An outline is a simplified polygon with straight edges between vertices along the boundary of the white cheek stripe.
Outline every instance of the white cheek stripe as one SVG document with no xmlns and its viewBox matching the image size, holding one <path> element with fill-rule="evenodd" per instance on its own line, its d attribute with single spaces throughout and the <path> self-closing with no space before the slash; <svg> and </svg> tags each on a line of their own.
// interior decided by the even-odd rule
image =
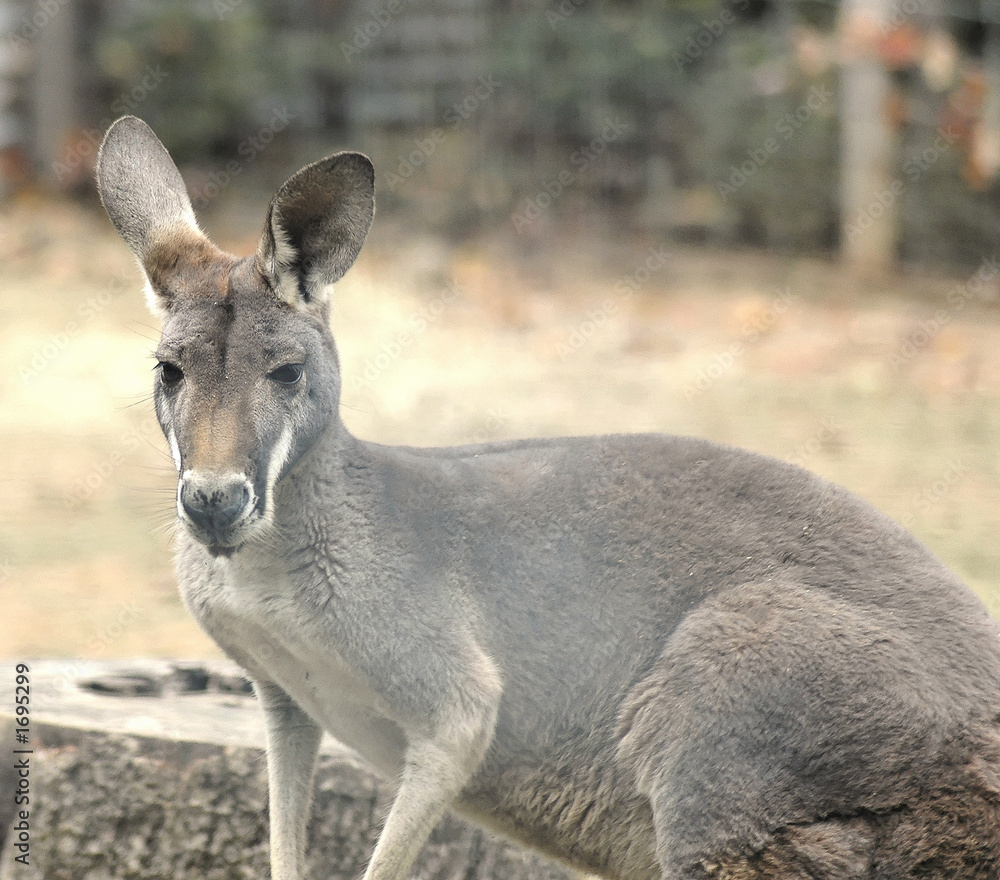
<svg viewBox="0 0 1000 880">
<path fill-rule="evenodd" d="M 272 509 L 273 488 L 281 471 L 287 463 L 292 451 L 293 433 L 290 424 L 285 424 L 279 437 L 272 450 L 268 467 L 265 501 L 265 515 L 270 516 Z"/>
<path fill-rule="evenodd" d="M 271 459 L 269 463 L 268 480 L 269 485 L 273 485 L 276 481 L 279 474 L 286 464 L 292 451 L 292 427 L 287 424 L 282 428 L 282 432 L 271 453 Z"/>
<path fill-rule="evenodd" d="M 181 467 L 181 455 L 175 433 L 172 428 L 168 428 L 167 437 L 169 447 L 176 469 L 179 474 Z"/>
</svg>

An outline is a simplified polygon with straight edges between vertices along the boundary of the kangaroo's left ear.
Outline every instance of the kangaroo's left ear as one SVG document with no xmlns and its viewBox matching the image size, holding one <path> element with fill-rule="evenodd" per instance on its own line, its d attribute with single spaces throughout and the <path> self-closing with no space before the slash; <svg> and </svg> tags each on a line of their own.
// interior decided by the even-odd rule
<svg viewBox="0 0 1000 880">
<path fill-rule="evenodd" d="M 283 184 L 271 202 L 257 255 L 260 266 L 278 296 L 293 306 L 310 311 L 324 311 L 329 303 L 330 288 L 354 263 L 369 230 L 374 214 L 374 169 L 369 159 L 360 153 L 342 152 L 304 167 Z"/>
<path fill-rule="evenodd" d="M 178 298 L 171 282 L 187 267 L 227 259 L 198 228 L 191 203 L 181 175 L 163 145 L 145 122 L 133 116 L 124 116 L 110 126 L 98 153 L 96 175 L 100 196 L 112 223 L 140 262 L 147 280 L 147 301 L 153 313 L 161 317 L 169 311 Z"/>
</svg>

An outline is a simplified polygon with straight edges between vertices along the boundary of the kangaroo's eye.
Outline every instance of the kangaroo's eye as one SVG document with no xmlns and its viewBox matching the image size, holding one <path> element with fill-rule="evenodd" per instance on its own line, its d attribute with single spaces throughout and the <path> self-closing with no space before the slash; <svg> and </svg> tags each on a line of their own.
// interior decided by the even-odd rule
<svg viewBox="0 0 1000 880">
<path fill-rule="evenodd" d="M 159 371 L 161 383 L 168 388 L 175 386 L 183 379 L 183 371 L 176 364 L 160 361 L 157 366 Z"/>
<path fill-rule="evenodd" d="M 268 374 L 268 377 L 279 384 L 285 386 L 294 386 L 301 380 L 303 373 L 303 364 L 286 364 L 275 369 Z"/>
</svg>

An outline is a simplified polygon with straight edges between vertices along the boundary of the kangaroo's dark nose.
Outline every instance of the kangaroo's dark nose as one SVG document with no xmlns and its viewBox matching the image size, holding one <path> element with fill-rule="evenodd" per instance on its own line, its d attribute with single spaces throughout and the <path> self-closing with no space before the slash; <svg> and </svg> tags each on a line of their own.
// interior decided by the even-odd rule
<svg viewBox="0 0 1000 880">
<path fill-rule="evenodd" d="M 182 481 L 180 492 L 180 504 L 192 523 L 209 538 L 219 540 L 222 544 L 226 533 L 240 518 L 246 508 L 250 498 L 250 488 L 245 478 L 239 475 L 218 476 L 214 475 L 190 474 Z"/>
</svg>

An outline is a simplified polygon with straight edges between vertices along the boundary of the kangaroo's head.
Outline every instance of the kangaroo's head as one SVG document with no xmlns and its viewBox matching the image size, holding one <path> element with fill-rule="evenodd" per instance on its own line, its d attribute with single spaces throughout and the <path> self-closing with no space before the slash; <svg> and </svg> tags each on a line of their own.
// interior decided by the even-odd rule
<svg viewBox="0 0 1000 880">
<path fill-rule="evenodd" d="M 199 230 L 185 186 L 166 150 L 146 124 L 134 117 L 122 117 L 109 128 L 99 154 L 96 179 L 109 218 L 138 259 L 146 277 L 148 304 L 164 323 L 158 350 L 154 397 L 156 411 L 178 471 L 177 509 L 181 521 L 214 554 L 231 554 L 273 519 L 274 486 L 337 418 L 340 378 L 335 346 L 328 325 L 330 288 L 352 265 L 368 232 L 374 213 L 374 171 L 369 159 L 357 153 L 339 153 L 303 168 L 284 183 L 271 202 L 257 252 L 243 259 L 221 251 Z"/>
</svg>

